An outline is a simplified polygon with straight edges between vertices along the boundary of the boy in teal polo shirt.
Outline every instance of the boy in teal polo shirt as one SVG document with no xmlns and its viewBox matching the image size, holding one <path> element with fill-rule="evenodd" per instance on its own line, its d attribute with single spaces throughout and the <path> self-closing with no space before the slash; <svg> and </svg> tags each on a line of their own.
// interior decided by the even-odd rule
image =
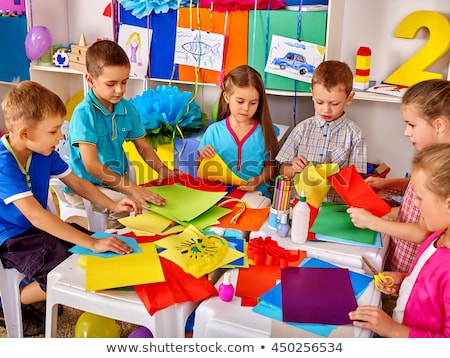
<svg viewBox="0 0 450 358">
<path fill-rule="evenodd" d="M 77 175 L 95 184 L 107 195 L 114 200 L 129 196 L 133 198 L 142 204 L 149 202 L 159 205 L 165 205 L 165 199 L 153 193 L 129 180 L 126 172 L 128 163 L 123 147 L 124 140 L 129 140 L 134 143 L 137 150 L 147 164 L 157 172 L 159 180 L 175 175 L 173 171 L 168 169 L 161 161 L 145 137 L 146 132 L 139 113 L 131 102 L 123 98 L 125 93 L 130 71 L 130 61 L 124 50 L 115 42 L 108 40 L 101 40 L 91 45 L 86 52 L 87 79 L 90 89 L 83 101 L 75 108 L 71 119 L 68 139 L 70 154 L 70 166 Z M 70 193 L 66 197 L 71 204 L 77 206 L 83 205 L 80 198 Z"/>
</svg>

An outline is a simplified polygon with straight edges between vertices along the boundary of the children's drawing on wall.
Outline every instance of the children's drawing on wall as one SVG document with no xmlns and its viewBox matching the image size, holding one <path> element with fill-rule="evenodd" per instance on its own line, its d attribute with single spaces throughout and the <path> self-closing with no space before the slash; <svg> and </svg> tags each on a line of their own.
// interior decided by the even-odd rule
<svg viewBox="0 0 450 358">
<path fill-rule="evenodd" d="M 274 74 L 305 82 L 311 83 L 312 74 L 317 66 L 323 61 L 326 48 L 322 46 L 315 44 L 290 38 L 273 35 L 265 71 Z"/>
<path fill-rule="evenodd" d="M 124 49 L 129 57 L 131 66 L 130 71 L 130 77 L 146 78 L 147 73 L 151 39 L 153 30 L 145 28 L 123 24 L 120 26 L 119 33 L 118 42 Z"/>
<path fill-rule="evenodd" d="M 207 69 L 221 72 L 222 68 L 224 41 L 224 35 L 210 32 L 193 30 L 186 28 L 177 27 L 175 50 L 174 63 Z"/>
</svg>

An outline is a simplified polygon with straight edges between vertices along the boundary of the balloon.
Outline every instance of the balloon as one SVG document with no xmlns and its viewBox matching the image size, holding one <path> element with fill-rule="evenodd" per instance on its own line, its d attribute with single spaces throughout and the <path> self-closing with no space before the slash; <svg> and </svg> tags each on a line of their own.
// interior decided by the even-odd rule
<svg viewBox="0 0 450 358">
<path fill-rule="evenodd" d="M 152 333 L 147 327 L 141 326 L 129 334 L 128 338 L 153 338 L 153 334 Z"/>
<path fill-rule="evenodd" d="M 25 40 L 25 45 L 26 55 L 31 61 L 39 59 L 42 56 L 50 49 L 52 42 L 52 38 L 50 33 L 47 27 L 43 26 L 36 26 L 31 28 L 27 34 Z"/>
<path fill-rule="evenodd" d="M 213 122 L 216 122 L 217 120 L 218 110 L 219 100 L 220 99 L 216 100 L 212 107 L 211 114 L 211 118 Z"/>
<path fill-rule="evenodd" d="M 115 320 L 94 314 L 87 312 L 82 313 L 76 322 L 75 331 L 75 338 L 120 338 L 120 332 L 118 324 Z"/>
</svg>

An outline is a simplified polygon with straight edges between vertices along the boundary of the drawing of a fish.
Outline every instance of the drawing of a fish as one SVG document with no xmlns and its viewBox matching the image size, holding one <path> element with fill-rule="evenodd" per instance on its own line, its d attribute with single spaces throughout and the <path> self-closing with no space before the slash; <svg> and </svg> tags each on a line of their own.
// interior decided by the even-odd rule
<svg viewBox="0 0 450 358">
<path fill-rule="evenodd" d="M 204 42 L 198 41 L 198 36 L 196 35 L 193 39 L 193 41 L 185 43 L 181 46 L 184 50 L 192 55 L 196 61 L 197 61 L 200 56 L 203 56 L 211 52 L 214 57 L 220 57 L 219 49 L 220 45 L 220 43 L 218 43 L 212 46 Z"/>
</svg>

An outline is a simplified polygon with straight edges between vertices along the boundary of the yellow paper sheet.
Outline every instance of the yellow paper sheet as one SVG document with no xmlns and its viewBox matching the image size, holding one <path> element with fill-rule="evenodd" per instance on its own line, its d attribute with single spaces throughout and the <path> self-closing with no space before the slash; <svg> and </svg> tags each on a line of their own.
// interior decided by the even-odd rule
<svg viewBox="0 0 450 358">
<path fill-rule="evenodd" d="M 143 252 L 131 255 L 125 255 L 108 258 L 101 258 L 94 256 L 86 256 L 86 291 L 91 291 L 144 284 L 149 283 L 164 282 L 165 278 L 156 248 L 154 243 L 139 244 Z"/>
<path fill-rule="evenodd" d="M 206 211 L 216 204 L 221 199 L 226 195 L 226 192 L 211 192 L 194 189 L 175 183 L 175 184 L 164 186 L 153 186 L 147 187 L 148 190 L 161 196 L 166 199 L 166 205 L 160 206 L 150 204 L 148 208 L 151 210 L 176 221 L 190 221 Z"/>
<path fill-rule="evenodd" d="M 204 179 L 220 182 L 226 185 L 231 185 L 235 186 L 246 185 L 247 181 L 237 176 L 227 165 L 219 155 L 215 154 L 212 158 L 206 158 L 202 160 L 199 166 L 198 171 L 198 176 Z"/>
<path fill-rule="evenodd" d="M 133 216 L 131 215 L 117 220 L 123 225 L 130 229 L 144 231 L 155 234 L 161 232 L 171 224 L 171 220 L 161 215 L 151 211 L 148 211 L 139 215 Z"/>
<path fill-rule="evenodd" d="M 327 177 L 338 172 L 340 167 L 334 163 L 313 165 L 312 163 L 308 163 L 308 164 L 301 173 L 297 173 L 294 177 L 294 186 L 299 196 L 302 190 L 305 191 L 307 203 L 317 208 L 321 205 L 331 186 L 331 185 Z"/>
<path fill-rule="evenodd" d="M 203 234 L 191 225 L 179 234 L 166 237 L 155 242 L 160 247 L 166 248 L 166 250 L 162 251 L 159 255 L 175 263 L 184 269 L 187 262 L 191 257 L 191 252 L 189 248 L 199 242 L 196 240 L 203 237 Z M 208 270 L 194 272 L 190 272 L 193 276 L 198 278 L 215 270 L 235 260 L 244 256 L 245 254 L 236 250 L 231 248 L 226 243 L 226 251 L 224 255 L 220 257 L 215 257 L 214 252 L 206 250 L 202 252 L 205 255 L 209 255 L 208 260 L 210 260 L 211 264 Z"/>
</svg>

